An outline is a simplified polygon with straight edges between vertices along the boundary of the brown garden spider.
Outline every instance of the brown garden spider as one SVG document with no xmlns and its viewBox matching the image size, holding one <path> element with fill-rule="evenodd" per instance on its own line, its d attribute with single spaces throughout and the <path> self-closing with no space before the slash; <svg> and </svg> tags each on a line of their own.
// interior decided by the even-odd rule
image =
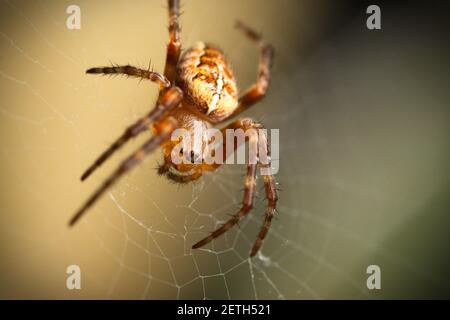
<svg viewBox="0 0 450 320">
<path fill-rule="evenodd" d="M 123 175 L 142 162 L 145 156 L 161 145 L 164 156 L 164 163 L 159 168 L 158 172 L 179 183 L 185 183 L 200 178 L 203 171 L 215 171 L 221 164 L 191 163 L 174 164 L 170 156 L 175 144 L 170 139 L 173 131 L 179 127 L 192 131 L 194 122 L 200 122 L 208 128 L 234 117 L 264 97 L 268 88 L 270 77 L 270 70 L 273 58 L 273 46 L 264 43 L 257 33 L 238 21 L 237 27 L 245 33 L 247 37 L 258 45 L 260 50 L 260 59 L 256 82 L 239 99 L 235 78 L 221 50 L 209 44 L 200 42 L 185 51 L 180 59 L 181 47 L 179 17 L 179 0 L 169 0 L 169 38 L 164 75 L 153 71 L 140 69 L 129 65 L 91 68 L 85 71 L 89 74 L 122 74 L 152 81 L 159 85 L 160 91 L 156 106 L 153 110 L 126 129 L 124 133 L 82 174 L 81 180 L 85 180 L 90 174 L 130 139 L 148 129 L 152 130 L 153 136 L 122 163 L 113 173 L 85 203 L 69 222 L 73 226 L 79 218 L 95 203 L 97 199 Z M 266 168 L 270 165 L 260 163 L 248 164 L 242 208 L 224 224 L 205 238 L 195 244 L 191 248 L 200 248 L 231 228 L 252 209 L 256 185 L 256 173 L 257 165 Z M 262 227 L 250 253 L 252 257 L 258 252 L 268 232 L 276 207 L 277 200 L 276 185 L 273 174 L 263 175 L 263 179 L 267 201 L 267 209 Z M 249 118 L 244 118 L 235 121 L 221 129 L 222 133 L 227 129 L 243 129 L 262 128 L 262 125 Z M 238 148 L 237 144 L 228 153 L 224 142 L 224 157 L 228 157 Z M 260 142 L 267 144 L 266 136 L 259 136 Z M 197 157 L 191 152 L 192 157 Z"/>
</svg>

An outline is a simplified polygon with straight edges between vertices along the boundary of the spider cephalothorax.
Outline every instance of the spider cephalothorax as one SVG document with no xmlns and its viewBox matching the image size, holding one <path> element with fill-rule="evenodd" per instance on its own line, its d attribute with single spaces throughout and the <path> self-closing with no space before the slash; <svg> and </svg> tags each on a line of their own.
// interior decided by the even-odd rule
<svg viewBox="0 0 450 320">
<path fill-rule="evenodd" d="M 221 50 L 212 45 L 199 42 L 185 51 L 180 59 L 181 48 L 179 19 L 179 0 L 169 0 L 169 38 L 164 75 L 148 70 L 140 69 L 129 65 L 91 68 L 86 71 L 92 74 L 122 74 L 152 81 L 161 87 L 156 107 L 129 127 L 125 131 L 82 175 L 81 180 L 85 179 L 127 141 L 144 131 L 150 129 L 154 135 L 134 153 L 126 159 L 86 202 L 70 221 L 70 226 L 75 223 L 117 179 L 140 163 L 145 156 L 161 146 L 163 150 L 164 163 L 160 167 L 158 172 L 179 183 L 185 183 L 199 179 L 204 171 L 213 171 L 220 167 L 221 163 L 208 163 L 198 160 L 202 151 L 180 151 L 182 157 L 192 160 L 191 162 L 174 163 L 172 152 L 176 144 L 171 138 L 171 134 L 177 129 L 181 128 L 190 132 L 194 140 L 202 137 L 196 137 L 199 128 L 207 129 L 237 115 L 264 97 L 268 89 L 273 53 L 272 46 L 265 44 L 257 33 L 241 23 L 236 24 L 247 36 L 259 46 L 261 53 L 256 83 L 252 86 L 239 98 L 236 82 L 231 69 Z M 243 204 L 241 209 L 219 228 L 193 246 L 193 248 L 202 247 L 231 228 L 252 209 L 255 192 L 257 166 L 268 168 L 269 164 L 259 162 L 247 164 Z M 268 232 L 275 210 L 277 198 L 274 178 L 272 174 L 264 174 L 263 179 L 267 201 L 267 209 L 262 227 L 250 253 L 251 257 L 256 254 Z M 249 118 L 241 118 L 220 129 L 223 133 L 228 129 L 259 129 L 263 126 Z M 231 156 L 224 141 L 223 158 Z M 258 136 L 259 142 L 266 146 L 267 141 L 265 136 Z M 240 145 L 234 145 L 234 151 Z"/>
</svg>

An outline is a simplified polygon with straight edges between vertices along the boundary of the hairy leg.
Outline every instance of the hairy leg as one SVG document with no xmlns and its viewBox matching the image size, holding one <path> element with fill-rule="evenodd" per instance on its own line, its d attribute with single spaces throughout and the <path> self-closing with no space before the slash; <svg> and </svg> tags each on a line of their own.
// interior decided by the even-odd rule
<svg viewBox="0 0 450 320">
<path fill-rule="evenodd" d="M 124 174 L 128 172 L 142 162 L 146 155 L 147 155 L 153 151 L 161 144 L 169 139 L 172 132 L 177 126 L 177 122 L 173 117 L 168 117 L 161 122 L 159 126 L 160 129 L 157 135 L 153 136 L 136 151 L 121 163 L 120 165 L 113 173 L 97 190 L 76 213 L 72 218 L 69 223 L 70 226 L 74 225 L 85 212 Z"/>
<path fill-rule="evenodd" d="M 263 128 L 262 125 L 254 121 L 250 118 L 241 118 L 229 124 L 225 127 L 221 129 L 221 133 L 223 137 L 226 137 L 227 130 L 233 130 L 242 129 L 245 133 L 249 129 L 259 129 Z M 246 135 L 245 140 L 240 141 L 240 140 L 235 139 L 233 143 L 233 148 L 227 148 L 226 139 L 223 142 L 223 147 L 222 149 L 223 153 L 222 158 L 224 163 L 227 158 L 233 155 L 240 146 L 240 145 L 246 141 L 250 138 Z M 222 164 L 218 163 L 207 164 L 202 164 L 202 169 L 208 171 L 214 171 L 218 169 Z"/>
<path fill-rule="evenodd" d="M 235 225 L 243 217 L 252 209 L 256 183 L 256 164 L 249 164 L 247 168 L 247 174 L 245 182 L 245 187 L 243 204 L 240 210 L 228 221 L 214 232 L 194 245 L 193 248 L 200 248 L 225 232 Z M 250 256 L 254 256 L 260 248 L 269 230 L 276 208 L 277 198 L 276 189 L 276 185 L 274 177 L 271 173 L 266 173 L 263 177 L 267 202 L 267 207 L 264 221 L 261 229 L 251 251 Z M 245 131 L 249 129 L 263 129 L 262 125 L 248 118 L 244 118 L 235 121 L 222 129 L 223 134 L 228 129 L 241 129 Z M 263 135 L 250 135 L 248 138 L 249 142 L 265 145 L 267 154 L 269 153 L 267 143 L 267 138 Z M 202 169 L 209 170 L 216 170 L 221 164 L 212 164 L 210 165 L 204 165 Z M 259 166 L 270 170 L 270 164 L 257 163 Z M 223 148 L 225 157 L 232 155 L 226 151 L 226 142 L 225 140 Z M 239 146 L 234 142 L 233 150 L 235 151 Z M 259 159 L 263 156 L 259 154 Z"/>
<path fill-rule="evenodd" d="M 181 30 L 179 22 L 179 0 L 168 0 L 169 18 L 169 42 L 167 46 L 167 51 L 165 68 L 164 73 L 165 77 L 171 82 L 174 83 L 176 78 L 176 69 L 181 50 L 181 46 L 180 33 Z"/>
<path fill-rule="evenodd" d="M 227 231 L 240 221 L 253 207 L 253 203 L 256 186 L 256 164 L 249 164 L 247 167 L 247 172 L 246 176 L 245 183 L 244 195 L 241 209 L 235 214 L 224 224 L 222 226 L 200 241 L 193 245 L 193 249 L 199 248 L 205 245 L 221 235 Z"/>
<path fill-rule="evenodd" d="M 169 87 L 171 83 L 165 76 L 159 73 L 134 67 L 135 66 L 126 65 L 122 66 L 116 65 L 106 67 L 96 67 L 88 69 L 85 73 L 92 74 L 101 74 L 106 75 L 121 74 L 138 78 L 142 79 L 146 79 L 151 81 L 157 83 L 161 89 Z"/>
<path fill-rule="evenodd" d="M 117 150 L 129 140 L 148 128 L 151 123 L 161 118 L 170 110 L 178 106 L 182 99 L 182 91 L 176 87 L 173 87 L 163 92 L 155 108 L 148 114 L 126 129 L 124 133 L 104 152 L 96 160 L 83 174 L 81 178 L 82 181 L 88 177 L 112 155 Z"/>
<path fill-rule="evenodd" d="M 249 88 L 244 93 L 239 99 L 239 104 L 237 108 L 229 118 L 234 116 L 249 108 L 251 106 L 262 99 L 266 95 L 270 80 L 270 72 L 273 61 L 274 51 L 273 47 L 269 44 L 264 43 L 260 35 L 252 29 L 241 22 L 237 22 L 237 28 L 243 31 L 250 40 L 257 44 L 260 50 L 260 57 L 257 75 L 256 83 Z"/>
<path fill-rule="evenodd" d="M 267 206 L 264 220 L 263 225 L 251 250 L 250 256 L 254 256 L 259 250 L 268 232 L 271 225 L 271 222 L 274 216 L 276 209 L 276 204 L 278 199 L 276 192 L 276 183 L 273 175 L 264 175 L 263 178 L 267 202 Z"/>
</svg>

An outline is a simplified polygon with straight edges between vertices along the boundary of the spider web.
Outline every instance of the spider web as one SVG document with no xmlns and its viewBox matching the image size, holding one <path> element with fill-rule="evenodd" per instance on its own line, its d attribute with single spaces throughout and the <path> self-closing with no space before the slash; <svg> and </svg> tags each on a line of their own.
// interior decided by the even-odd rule
<svg viewBox="0 0 450 320">
<path fill-rule="evenodd" d="M 64 7 L 47 0 L 31 4 L 7 0 L 2 2 L 2 11 L 11 13 L 16 29 L 0 28 L 0 40 L 5 52 L 0 61 L 0 77 L 3 93 L 12 90 L 7 104 L 0 105 L 0 113 L 11 141 L 4 140 L 1 149 L 2 162 L 7 169 L 19 166 L 22 170 L 11 170 L 14 186 L 39 209 L 39 216 L 47 214 L 48 218 L 38 231 L 20 222 L 29 218 L 23 207 L 15 208 L 20 218 L 2 224 L 6 236 L 49 247 L 50 254 L 63 254 L 55 264 L 59 266 L 69 261 L 82 266 L 84 297 L 116 298 L 259 299 L 286 299 L 344 297 L 378 297 L 367 289 L 365 268 L 378 258 L 439 285 L 436 277 L 422 266 L 417 266 L 384 246 L 385 237 L 411 214 L 408 206 L 399 210 L 388 226 L 383 222 L 388 212 L 389 191 L 384 183 L 389 174 L 365 164 L 367 149 L 352 129 L 358 128 L 349 99 L 356 98 L 364 102 L 367 87 L 337 74 L 354 73 L 372 59 L 371 51 L 363 52 L 358 65 L 352 66 L 354 56 L 346 51 L 352 42 L 365 41 L 356 22 L 342 28 L 350 34 L 356 29 L 356 40 L 338 35 L 315 49 L 315 54 L 307 57 L 286 46 L 292 34 L 284 35 L 278 30 L 263 29 L 268 39 L 276 39 L 277 59 L 269 96 L 245 115 L 262 121 L 266 128 L 280 128 L 280 171 L 276 177 L 281 186 L 278 214 L 259 254 L 251 260 L 248 255 L 262 222 L 265 205 L 263 189 L 258 192 L 255 208 L 239 225 L 203 249 L 191 250 L 193 244 L 228 219 L 239 208 L 242 198 L 244 166 L 226 166 L 194 183 L 181 187 L 156 176 L 153 165 L 161 156 L 155 153 L 139 168 L 122 179 L 92 210 L 74 230 L 67 230 L 67 212 L 76 207 L 108 174 L 115 165 L 149 136 L 139 137 L 118 154 L 85 185 L 78 182 L 77 174 L 130 123 L 142 115 L 156 97 L 156 89 L 146 83 L 136 86 L 133 80 L 80 77 L 73 76 L 87 67 L 118 57 L 114 62 L 147 63 L 143 58 L 151 55 L 156 69 L 161 68 L 164 55 L 164 36 L 149 42 L 166 25 L 164 7 L 137 0 L 133 5 L 121 1 L 108 2 L 108 13 L 114 21 L 126 21 L 126 15 L 136 11 L 135 28 L 151 12 L 151 23 L 144 23 L 145 31 L 131 36 L 147 43 L 145 50 L 117 47 L 122 42 L 105 40 L 105 33 L 120 34 L 120 26 L 88 23 L 98 6 L 82 2 L 82 31 L 64 32 L 64 37 L 51 33 L 65 28 Z M 183 39 L 186 46 L 206 36 L 218 42 L 224 37 L 224 49 L 232 61 L 242 88 L 253 81 L 257 56 L 256 50 L 243 37 L 205 31 L 203 24 L 217 4 L 209 1 L 184 4 Z M 223 15 L 233 17 L 240 4 L 234 2 L 223 8 Z M 270 18 L 272 5 L 268 5 L 256 22 L 261 25 Z M 59 288 L 50 293 L 38 293 L 37 296 L 67 296 Z M 423 195 L 409 206 L 420 206 L 427 195 Z M 61 199 L 53 205 L 49 202 L 56 193 Z M 251 13 L 252 3 L 247 3 L 242 10 Z M 71 99 L 71 107 L 63 107 L 65 99 Z M 279 7 L 286 8 L 289 2 L 284 0 Z M 28 97 L 27 103 L 22 103 L 20 96 Z M 360 159 L 359 166 L 348 165 Z M 119 61 L 122 56 L 132 61 Z M 304 34 L 313 37 L 310 29 Z M 150 30 L 151 36 L 141 39 Z M 398 174 L 408 176 L 409 170 Z"/>
</svg>

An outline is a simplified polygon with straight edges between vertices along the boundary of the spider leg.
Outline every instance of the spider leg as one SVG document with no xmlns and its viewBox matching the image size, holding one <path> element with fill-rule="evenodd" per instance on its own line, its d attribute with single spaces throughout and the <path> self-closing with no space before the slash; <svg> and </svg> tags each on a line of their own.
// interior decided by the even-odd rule
<svg viewBox="0 0 450 320">
<path fill-rule="evenodd" d="M 176 70 L 181 50 L 180 32 L 181 30 L 179 22 L 179 0 L 168 0 L 169 16 L 169 42 L 167 46 L 166 62 L 165 66 L 164 75 L 170 82 L 174 83 L 176 78 L 177 70 Z"/>
<path fill-rule="evenodd" d="M 265 191 L 267 202 L 267 207 L 263 224 L 258 235 L 256 240 L 252 248 L 250 255 L 252 257 L 257 253 L 261 246 L 266 236 L 271 225 L 271 222 L 273 218 L 275 213 L 277 200 L 278 200 L 276 192 L 276 185 L 275 180 L 272 174 L 268 174 L 263 176 Z"/>
<path fill-rule="evenodd" d="M 169 87 L 171 83 L 165 76 L 159 73 L 134 67 L 135 66 L 126 65 L 122 66 L 115 65 L 108 67 L 96 67 L 88 69 L 85 73 L 92 74 L 123 74 L 129 76 L 136 77 L 141 79 L 147 79 L 158 84 L 161 89 Z"/>
<path fill-rule="evenodd" d="M 252 209 L 253 205 L 254 196 L 256 188 L 256 164 L 249 164 L 247 167 L 247 173 L 246 175 L 243 202 L 241 209 L 235 214 L 224 224 L 222 226 L 200 241 L 193 245 L 193 249 L 199 248 L 205 245 L 221 235 L 227 231 L 240 221 L 242 217 L 243 217 Z"/>
<path fill-rule="evenodd" d="M 178 106 L 182 99 L 182 91 L 176 87 L 172 87 L 166 91 L 164 91 L 156 106 L 152 111 L 129 127 L 125 131 L 107 150 L 103 152 L 91 166 L 85 171 L 81 177 L 82 181 L 86 179 L 100 166 L 117 150 L 129 140 L 145 130 L 146 130 L 151 123 L 165 115 L 168 111 Z"/>
<path fill-rule="evenodd" d="M 164 158 L 164 163 L 158 166 L 158 175 L 165 175 L 169 179 L 173 181 L 178 183 L 183 184 L 197 180 L 201 177 L 203 173 L 203 169 L 201 165 L 196 165 L 191 168 L 190 171 L 182 171 L 185 173 L 177 173 L 178 169 L 176 166 L 174 166 L 171 160 L 171 155 L 166 155 Z M 173 168 L 177 171 L 174 172 L 169 169 Z"/>
<path fill-rule="evenodd" d="M 157 135 L 153 136 L 146 142 L 135 152 L 121 163 L 120 165 L 113 173 L 97 190 L 76 213 L 72 218 L 69 223 L 70 226 L 74 225 L 79 219 L 98 199 L 101 195 L 117 181 L 121 176 L 129 171 L 142 162 L 146 155 L 153 151 L 162 143 L 170 139 L 171 134 L 177 125 L 177 121 L 173 117 L 168 117 L 161 122 L 158 127 L 160 131 Z"/>
<path fill-rule="evenodd" d="M 251 119 L 247 118 L 242 118 L 244 119 L 239 119 L 231 123 L 225 127 L 221 129 L 222 136 L 226 137 L 227 133 L 226 134 L 227 130 L 231 130 L 242 129 L 245 131 L 247 129 L 252 128 L 252 126 L 259 128 L 260 126 L 259 124 L 255 123 Z M 233 155 L 240 146 L 243 143 L 248 140 L 247 136 L 245 141 L 238 140 L 233 143 L 233 148 L 227 148 L 226 141 L 223 141 L 223 146 L 222 151 L 223 153 L 222 158 L 224 161 L 228 158 Z M 211 163 L 213 164 L 202 163 L 201 166 L 203 170 L 210 171 L 214 171 L 218 169 L 223 163 Z"/>
<path fill-rule="evenodd" d="M 260 57 L 257 75 L 256 83 L 246 90 L 243 95 L 239 98 L 239 102 L 238 106 L 229 118 L 238 114 L 247 109 L 254 104 L 264 98 L 267 92 L 270 80 L 271 72 L 270 72 L 273 61 L 274 51 L 272 45 L 265 43 L 259 34 L 252 29 L 241 22 L 237 21 L 236 27 L 245 33 L 246 36 L 252 41 L 257 44 L 260 50 Z"/>
<path fill-rule="evenodd" d="M 194 181 L 198 179 L 202 176 L 202 172 L 201 169 L 196 169 L 192 174 L 186 175 L 179 175 L 169 171 L 166 174 L 167 178 L 168 178 L 178 183 L 182 184 Z"/>
<path fill-rule="evenodd" d="M 213 232 L 207 237 L 195 244 L 193 248 L 200 248 L 225 232 L 232 227 L 252 209 L 256 183 L 256 164 L 248 164 L 244 193 L 243 204 L 240 210 L 228 221 L 218 229 Z M 265 190 L 267 201 L 267 206 L 264 223 L 261 229 L 251 251 L 250 256 L 254 256 L 260 248 L 269 230 L 276 208 L 277 199 L 275 178 L 271 173 L 263 175 Z M 227 129 L 236 129 L 240 128 L 245 131 L 249 129 L 262 129 L 262 125 L 248 118 L 244 118 L 234 122 L 222 129 L 222 133 Z M 268 155 L 268 150 L 267 139 L 264 133 L 259 135 L 251 135 L 248 139 L 254 143 L 254 139 L 258 139 L 258 143 L 265 147 Z M 210 170 L 217 169 L 221 164 L 215 164 L 203 169 Z M 270 170 L 269 164 L 265 164 L 259 163 L 259 166 Z M 232 155 L 226 153 L 226 146 L 223 147 L 225 157 Z M 238 145 L 234 143 L 234 151 L 236 151 Z M 258 156 L 261 160 L 261 155 Z"/>
<path fill-rule="evenodd" d="M 276 211 L 276 206 L 278 198 L 277 196 L 276 185 L 275 179 L 271 171 L 270 162 L 268 163 L 260 163 L 260 165 L 264 170 L 263 179 L 267 203 L 265 216 L 264 219 L 263 224 L 253 246 L 251 250 L 250 255 L 252 258 L 258 252 L 268 232 L 271 225 L 272 220 Z M 265 131 L 261 131 L 259 135 L 258 134 L 259 139 L 258 143 L 259 143 L 261 147 L 264 147 L 264 152 L 267 157 L 266 159 L 270 160 L 270 153 L 266 135 Z M 261 161 L 263 155 L 259 154 L 259 160 Z"/>
</svg>

